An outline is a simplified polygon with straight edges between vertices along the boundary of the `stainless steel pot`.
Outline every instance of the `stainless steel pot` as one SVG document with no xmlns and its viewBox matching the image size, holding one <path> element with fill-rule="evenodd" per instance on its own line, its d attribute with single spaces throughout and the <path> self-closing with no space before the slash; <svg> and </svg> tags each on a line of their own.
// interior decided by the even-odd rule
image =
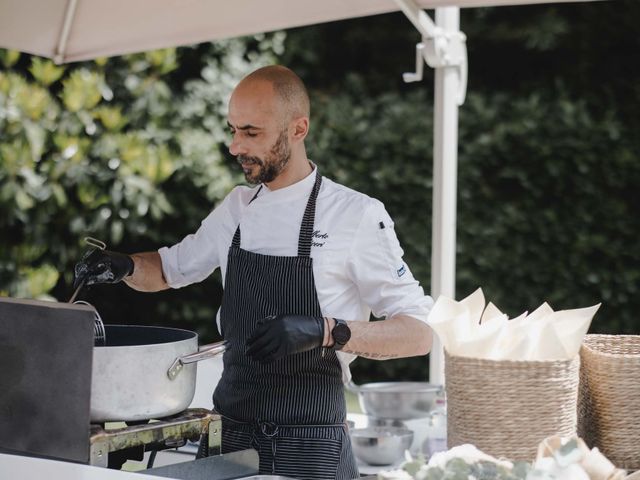
<svg viewBox="0 0 640 480">
<path fill-rule="evenodd" d="M 426 417 L 435 406 L 436 399 L 444 392 L 442 386 L 423 382 L 390 382 L 370 383 L 359 385 L 351 382 L 347 385 L 347 389 L 357 394 L 360 406 L 363 412 L 368 415 L 377 418 L 405 420 Z"/>
<path fill-rule="evenodd" d="M 194 397 L 196 381 L 196 362 L 217 355 L 225 350 L 224 342 L 198 347 L 198 337 L 195 332 L 179 329 L 149 326 L 105 325 L 106 341 L 105 346 L 95 346 L 93 352 L 91 395 L 91 421 L 97 422 L 112 421 L 132 421 L 163 417 L 177 413 L 188 407 Z"/>
</svg>

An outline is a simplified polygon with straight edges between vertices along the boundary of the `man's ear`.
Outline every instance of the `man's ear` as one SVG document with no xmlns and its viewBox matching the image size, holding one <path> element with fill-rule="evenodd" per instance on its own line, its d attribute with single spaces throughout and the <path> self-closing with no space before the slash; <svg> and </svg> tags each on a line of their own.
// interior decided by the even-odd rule
<svg viewBox="0 0 640 480">
<path fill-rule="evenodd" d="M 292 137 L 292 141 L 301 141 L 305 139 L 308 133 L 309 129 L 309 118 L 304 116 L 294 119 L 291 123 L 290 130 Z"/>
</svg>

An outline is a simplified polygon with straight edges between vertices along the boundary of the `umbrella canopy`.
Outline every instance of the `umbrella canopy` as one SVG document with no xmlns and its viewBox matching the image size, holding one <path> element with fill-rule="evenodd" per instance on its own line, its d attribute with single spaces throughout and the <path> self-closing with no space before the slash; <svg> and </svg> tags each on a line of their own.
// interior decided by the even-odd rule
<svg viewBox="0 0 640 480">
<path fill-rule="evenodd" d="M 400 9 L 393 0 L 241 0 L 228 1 L 194 0 L 0 0 L 0 46 L 54 59 L 59 63 L 79 61 L 105 56 L 111 56 L 277 30 L 331 21 L 391 12 Z M 418 5 L 423 8 L 450 6 L 472 7 L 540 3 L 548 3 L 554 0 L 419 0 Z"/>
</svg>

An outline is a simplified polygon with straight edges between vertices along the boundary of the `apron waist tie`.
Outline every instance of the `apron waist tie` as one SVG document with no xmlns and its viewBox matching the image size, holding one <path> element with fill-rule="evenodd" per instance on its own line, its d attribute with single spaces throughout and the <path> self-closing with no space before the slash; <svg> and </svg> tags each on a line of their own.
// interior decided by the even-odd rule
<svg viewBox="0 0 640 480">
<path fill-rule="evenodd" d="M 277 448 L 277 439 L 281 432 L 281 429 L 287 429 L 291 428 L 300 429 L 327 428 L 345 428 L 346 424 L 341 423 L 337 424 L 305 425 L 279 425 L 272 422 L 257 419 L 253 422 L 245 422 L 236 420 L 227 416 L 221 416 L 226 419 L 246 430 L 251 429 L 251 438 L 250 445 L 257 451 L 259 456 L 261 456 L 261 444 L 260 439 L 265 438 L 270 440 L 271 460 L 271 474 L 275 473 L 275 467 Z"/>
<path fill-rule="evenodd" d="M 259 440 L 260 436 L 270 439 L 271 455 L 271 474 L 275 473 L 275 465 L 277 449 L 277 437 L 279 433 L 279 426 L 271 422 L 262 421 L 258 419 L 256 419 L 252 434 L 251 445 L 258 451 L 259 457 L 261 453 L 261 443 Z"/>
</svg>

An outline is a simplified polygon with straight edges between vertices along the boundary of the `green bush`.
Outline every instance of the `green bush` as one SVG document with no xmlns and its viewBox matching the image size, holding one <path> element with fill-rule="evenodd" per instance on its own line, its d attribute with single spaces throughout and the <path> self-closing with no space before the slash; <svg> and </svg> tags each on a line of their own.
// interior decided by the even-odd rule
<svg viewBox="0 0 640 480">
<path fill-rule="evenodd" d="M 90 235 L 106 242 L 109 249 L 131 253 L 173 244 L 192 231 L 241 178 L 224 154 L 226 98 L 238 80 L 257 66 L 273 62 L 273 52 L 280 49 L 282 33 L 248 39 L 237 39 L 191 47 L 163 50 L 58 67 L 47 60 L 0 50 L 0 128 L 0 295 L 67 300 L 72 294 L 73 265 L 87 248 L 82 239 Z M 107 323 L 137 323 L 170 325 L 198 330 L 209 338 L 217 336 L 214 320 L 221 293 L 220 276 L 215 276 L 196 288 L 146 295 L 131 291 L 122 285 L 87 287 L 79 296 L 95 305 Z"/>
<path fill-rule="evenodd" d="M 560 89 L 554 95 L 534 94 L 519 98 L 501 94 L 490 95 L 470 93 L 460 113 L 457 244 L 457 298 L 462 298 L 481 286 L 487 298 L 512 316 L 534 309 L 546 300 L 554 309 L 580 308 L 602 302 L 591 331 L 617 333 L 639 332 L 635 313 L 640 307 L 637 294 L 640 276 L 640 252 L 637 247 L 640 218 L 635 214 L 634 187 L 640 180 L 640 163 L 635 153 L 640 151 L 638 141 L 612 111 L 600 116 L 590 113 L 587 104 Z M 394 220 L 407 262 L 428 293 L 430 289 L 432 109 L 423 89 L 407 94 L 389 93 L 373 98 L 362 95 L 360 82 L 352 79 L 342 94 L 316 98 L 310 154 L 328 176 L 383 201 Z M 425 378 L 425 358 L 380 362 L 358 359 L 353 368 L 356 379 Z"/>
</svg>

